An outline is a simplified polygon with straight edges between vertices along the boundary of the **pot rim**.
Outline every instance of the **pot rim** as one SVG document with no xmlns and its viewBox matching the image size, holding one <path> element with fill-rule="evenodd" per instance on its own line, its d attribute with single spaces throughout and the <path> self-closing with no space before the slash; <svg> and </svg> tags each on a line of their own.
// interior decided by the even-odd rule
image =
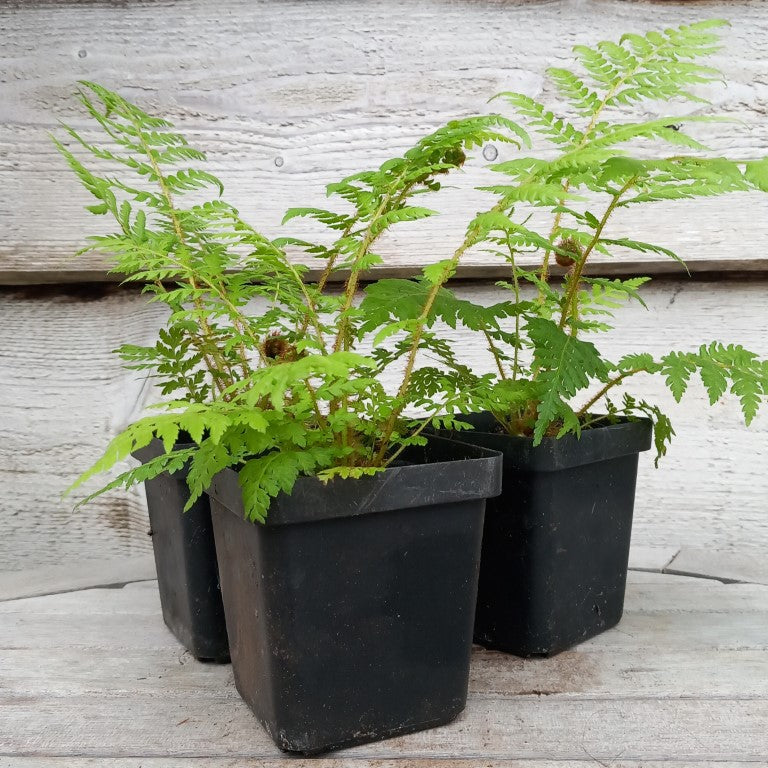
<svg viewBox="0 0 768 768">
<path fill-rule="evenodd" d="M 580 435 L 570 434 L 559 437 L 545 437 L 539 445 L 533 446 L 533 437 L 512 435 L 487 431 L 486 424 L 496 420 L 489 411 L 456 417 L 478 425 L 476 429 L 439 433 L 454 438 L 499 451 L 503 454 L 505 470 L 546 472 L 562 470 L 639 453 L 650 449 L 652 442 L 652 421 L 647 418 L 630 419 L 621 417 L 614 423 L 596 426 L 583 430 Z"/>
<path fill-rule="evenodd" d="M 412 446 L 402 454 L 413 463 L 390 467 L 375 475 L 358 478 L 336 478 L 324 483 L 316 477 L 299 477 L 290 494 L 280 493 L 272 502 L 264 526 L 269 527 L 351 517 L 394 510 L 482 500 L 501 494 L 502 466 L 502 453 L 494 449 L 449 439 L 441 436 L 428 436 L 428 445 Z M 221 507 L 243 518 L 244 512 L 238 474 L 234 469 L 224 469 L 214 477 L 207 492 L 216 507 Z"/>
</svg>

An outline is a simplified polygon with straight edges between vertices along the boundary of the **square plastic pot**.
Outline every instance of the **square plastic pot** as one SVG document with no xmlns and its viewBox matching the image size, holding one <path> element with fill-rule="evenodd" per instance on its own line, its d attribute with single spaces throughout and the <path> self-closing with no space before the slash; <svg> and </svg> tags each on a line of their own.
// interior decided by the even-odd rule
<svg viewBox="0 0 768 768">
<path fill-rule="evenodd" d="M 335 479 L 324 485 L 315 478 L 300 478 L 290 495 L 280 495 L 272 504 L 265 525 L 245 521 L 237 474 L 230 469 L 218 474 L 209 488 L 236 687 L 278 746 L 285 751 L 313 754 L 440 725 L 451 721 L 465 707 L 485 500 L 501 491 L 501 456 L 497 453 L 436 438 L 425 448 L 411 450 L 402 456 L 409 463 L 363 479 Z"/>
<path fill-rule="evenodd" d="M 222 662 L 229 662 L 229 651 L 209 501 L 207 496 L 200 497 L 188 512 L 182 512 L 189 498 L 185 469 L 172 474 L 166 473 L 145 482 L 147 501 L 163 618 L 166 624 L 183 646 L 199 660 Z M 162 441 L 156 440 L 133 455 L 143 463 L 163 453 Z M 176 447 L 183 448 L 189 444 L 179 443 Z"/>
<path fill-rule="evenodd" d="M 648 420 L 628 421 L 583 430 L 581 437 L 546 438 L 535 448 L 532 439 L 495 432 L 495 418 L 486 413 L 461 418 L 474 424 L 476 430 L 454 433 L 457 439 L 500 451 L 503 456 L 503 493 L 488 504 L 485 521 L 474 635 L 476 644 L 521 656 L 554 655 L 619 623 L 623 612 L 639 452 L 651 446 L 652 426 Z"/>
</svg>

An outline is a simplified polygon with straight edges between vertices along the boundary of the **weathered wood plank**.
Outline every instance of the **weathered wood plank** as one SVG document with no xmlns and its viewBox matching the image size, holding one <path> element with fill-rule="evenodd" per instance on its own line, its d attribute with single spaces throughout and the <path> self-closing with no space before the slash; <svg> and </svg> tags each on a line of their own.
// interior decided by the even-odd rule
<svg viewBox="0 0 768 768">
<path fill-rule="evenodd" d="M 651 547 L 633 543 L 630 550 L 629 563 L 629 567 L 636 570 L 653 571 L 661 572 L 673 559 L 679 550 L 674 547 Z"/>
<path fill-rule="evenodd" d="M 438 765 L 442 768 L 553 768 L 584 768 L 585 764 L 596 764 L 590 757 L 573 760 L 541 760 L 493 758 L 478 761 L 478 757 L 452 758 L 386 759 L 340 756 L 336 757 L 303 759 L 294 757 L 262 758 L 255 762 L 235 758 L 187 757 L 182 759 L 145 757 L 131 758 L 41 757 L 15 757 L 10 761 L 0 755 L 0 768 L 220 768 L 278 768 L 289 765 L 293 768 L 431 768 Z M 754 768 L 756 762 L 717 761 L 641 760 L 621 760 L 610 760 L 610 768 Z"/>
<path fill-rule="evenodd" d="M 522 697 L 509 699 L 472 699 L 468 707 L 452 725 L 351 749 L 345 755 L 375 758 L 446 758 L 460 756 L 503 758 L 511 755 L 527 759 L 655 759 L 676 758 L 682 760 L 758 760 L 768 754 L 768 706 L 751 700 L 653 699 L 631 699 L 622 701 L 572 700 L 547 697 Z M 208 697 L 166 698 L 139 695 L 129 698 L 90 694 L 61 700 L 27 695 L 4 697 L 3 711 L 6 728 L 0 735 L 0 753 L 26 753 L 86 756 L 130 756 L 138 753 L 147 756 L 278 757 L 278 750 L 241 700 Z"/>
<path fill-rule="evenodd" d="M 768 650 L 669 650 L 659 643 L 665 638 L 655 636 L 656 645 L 645 648 L 621 650 L 589 647 L 578 648 L 549 659 L 520 659 L 476 648 L 473 655 L 470 690 L 474 697 L 536 696 L 614 700 L 647 697 L 661 699 L 686 697 L 718 699 L 747 698 L 768 699 L 768 679 L 764 673 L 768 660 Z M 3 696 L 33 695 L 50 698 L 67 698 L 109 691 L 111 696 L 123 698 L 152 695 L 166 699 L 192 697 L 235 698 L 231 666 L 198 663 L 169 638 L 168 647 L 141 649 L 68 648 L 48 649 L 15 649 L 4 652 Z"/>
<path fill-rule="evenodd" d="M 86 296 L 7 292 L 0 294 L 0 313 L 4 318 L 0 387 L 5 402 L 0 425 L 0 480 L 14 491 L 0 511 L 4 534 L 0 542 L 0 569 L 21 570 L 73 558 L 118 557 L 149 553 L 150 545 L 142 490 L 113 494 L 72 514 L 70 500 L 60 500 L 60 494 L 81 470 L 97 458 L 110 437 L 140 412 L 152 392 L 123 369 L 110 351 L 122 342 L 149 343 L 162 321 L 162 311 L 134 293 L 116 290 L 86 301 Z M 634 544 L 645 547 L 737 549 L 746 553 L 763 551 L 768 541 L 768 476 L 764 471 L 768 441 L 768 413 L 760 413 L 749 430 L 743 428 L 736 403 L 731 400 L 710 408 L 702 388 L 695 383 L 681 405 L 676 405 L 662 383 L 644 376 L 633 383 L 634 392 L 658 401 L 671 414 L 678 435 L 658 471 L 647 454 L 641 457 L 634 531 Z M 763 321 L 768 314 L 768 283 L 757 280 L 714 282 L 691 280 L 652 283 L 644 293 L 651 312 L 628 306 L 619 316 L 616 330 L 596 340 L 614 358 L 626 352 L 646 350 L 659 354 L 673 348 L 688 349 L 715 338 L 726 342 L 737 341 L 768 358 L 768 344 Z M 479 370 L 491 370 L 492 362 L 468 335 L 450 330 L 468 364 Z M 501 294 L 491 286 L 457 286 L 462 293 L 482 301 L 497 301 Z"/>
<path fill-rule="evenodd" d="M 0 614 L 47 615 L 55 615 L 64 616 L 78 614 L 140 614 L 146 616 L 153 616 L 160 613 L 159 595 L 157 582 L 155 578 L 145 581 L 131 582 L 119 587 L 88 587 L 43 595 L 9 600 L 0 603 Z M 15 572 L 2 576 L 16 576 Z M 671 579 L 676 577 L 664 576 Z"/>
<path fill-rule="evenodd" d="M 110 350 L 130 339 L 151 338 L 162 316 L 131 293 L 93 294 L 81 289 L 69 295 L 32 294 L 21 301 L 0 294 L 0 314 L 3 318 L 0 376 L 3 405 L 0 426 L 0 478 L 4 487 L 15 489 L 0 513 L 4 533 L 0 545 L 0 570 L 26 570 L 40 565 L 76 563 L 80 559 L 112 558 L 148 554 L 151 550 L 143 488 L 129 493 L 113 493 L 73 513 L 73 501 L 60 496 L 81 471 L 94 461 L 114 433 L 125 425 L 146 397 L 145 384 L 118 367 Z"/>
<path fill-rule="evenodd" d="M 625 31 L 683 23 L 702 16 L 684 4 L 627 3 L 622 0 L 556 0 L 544 3 L 511 2 L 458 4 L 440 0 L 421 3 L 417 12 L 407 0 L 326 4 L 321 13 L 308 14 L 303 1 L 250 3 L 237 0 L 153 3 L 145 0 L 129 4 L 89 3 L 5 3 L 0 8 L 0 26 L 5 32 L 0 68 L 0 216 L 5 226 L 0 251 L 0 281 L 10 283 L 104 279 L 104 262 L 99 258 L 69 259 L 96 224 L 81 208 L 84 198 L 45 135 L 59 118 L 83 125 L 72 92 L 76 79 L 98 80 L 172 119 L 211 155 L 211 169 L 223 177 L 231 200 L 256 224 L 273 235 L 286 206 L 323 203 L 323 184 L 345 174 L 380 162 L 448 118 L 489 109 L 485 100 L 500 90 L 520 90 L 561 106 L 542 78 L 546 66 L 566 63 L 570 44 L 617 36 Z M 729 86 L 707 88 L 714 109 L 746 123 L 711 126 L 696 132 L 717 152 L 746 157 L 764 153 L 768 132 L 764 118 L 768 96 L 768 21 L 759 2 L 716 2 L 704 15 L 727 15 L 734 25 L 726 35 L 727 49 L 713 60 L 725 71 Z M 706 200 L 627 213 L 626 227 L 647 239 L 663 241 L 690 261 L 693 269 L 768 269 L 763 248 L 746 246 L 744 233 L 763 233 L 768 200 L 758 197 Z M 402 227 L 379 248 L 389 270 L 410 271 L 417 263 L 441 258 L 462 233 L 467 218 L 482 204 L 469 190 L 483 161 L 478 159 L 437 206 L 445 215 L 420 227 Z M 652 258 L 645 262 L 622 258 L 599 266 L 610 271 L 677 271 L 676 263 Z M 496 275 L 500 269 L 480 253 L 465 261 L 466 274 Z M 169 49 L 165 31 L 176 22 L 183 27 L 184 47 Z M 648 106 L 644 116 L 680 111 L 679 106 Z M 98 39 L 86 32 L 99 29 Z"/>
<path fill-rule="evenodd" d="M 720 616 L 699 612 L 682 612 L 671 617 L 661 613 L 627 613 L 617 630 L 602 635 L 587 642 L 593 647 L 616 652 L 643 648 L 647 644 L 649 633 L 675 647 L 683 645 L 693 651 L 705 649 L 738 650 L 768 650 L 768 636 L 765 630 L 767 617 L 759 613 L 734 611 L 728 614 Z M 0 634 L 0 649 L 48 649 L 52 651 L 64 645 L 85 649 L 110 647 L 120 650 L 165 648 L 171 637 L 170 632 L 153 616 L 134 615 L 129 626 L 109 621 L 102 615 L 77 614 L 79 626 L 74 627 L 67 617 L 51 615 L 24 615 L 9 613 L 4 616 Z"/>
<path fill-rule="evenodd" d="M 677 574 L 693 574 L 707 576 L 712 578 L 767 585 L 768 581 L 768 563 L 764 555 L 755 555 L 736 552 L 715 552 L 685 547 L 681 550 L 664 570 L 670 573 Z"/>
<path fill-rule="evenodd" d="M 151 554 L 130 559 L 81 561 L 60 566 L 44 566 L 36 569 L 5 573 L 0 581 L 0 601 L 4 601 L 98 587 L 122 585 L 127 582 L 156 579 L 156 572 L 154 560 Z"/>
<path fill-rule="evenodd" d="M 628 613 L 662 613 L 669 614 L 706 612 L 720 614 L 736 611 L 747 613 L 768 613 L 768 586 L 759 584 L 721 583 L 698 578 L 661 574 L 652 581 L 647 581 L 647 573 L 630 571 L 626 595 L 626 609 Z M 65 622 L 74 615 L 112 615 L 117 622 L 130 622 L 131 615 L 154 616 L 160 612 L 157 581 L 134 582 L 119 588 L 89 588 L 41 596 L 10 600 L 0 603 L 0 616 L 16 614 L 28 620 L 31 616 L 50 617 L 52 621 Z"/>
<path fill-rule="evenodd" d="M 762 650 L 768 648 L 765 624 L 768 607 L 768 588 L 762 585 L 721 584 L 701 579 L 666 577 L 652 583 L 643 582 L 642 575 L 631 572 L 629 580 L 624 618 L 617 629 L 594 638 L 580 646 L 581 651 L 647 650 L 650 646 L 659 645 L 690 650 Z M 40 650 L 71 646 L 98 650 L 143 651 L 177 647 L 159 617 L 159 600 L 152 583 L 147 583 L 140 589 L 96 589 L 50 596 L 9 601 L 0 604 L 0 648 L 12 650 Z"/>
<path fill-rule="evenodd" d="M 59 566 L 48 565 L 29 570 L 5 572 L 0 580 L 0 601 L 19 601 L 23 598 L 51 595 L 101 587 L 111 587 L 131 583 L 137 585 L 156 578 L 154 559 L 151 554 L 115 560 L 86 560 Z M 633 546 L 630 555 L 630 569 L 659 572 L 671 561 L 675 553 L 675 549 Z M 67 610 L 68 603 L 63 599 L 51 601 L 51 607 L 58 611 Z M 66 599 L 80 600 L 79 592 Z M 36 602 L 36 610 L 40 610 L 41 602 Z M 156 589 L 153 583 L 149 588 Z"/>
<path fill-rule="evenodd" d="M 467 711 L 448 727 L 348 750 L 312 764 L 330 768 L 439 765 L 556 768 L 596 761 L 628 768 L 699 765 L 761 761 L 768 752 L 768 681 L 762 672 L 768 662 L 768 647 L 748 650 L 750 630 L 745 632 L 744 609 L 752 611 L 764 633 L 768 588 L 656 574 L 631 573 L 626 616 L 620 627 L 553 659 L 524 660 L 479 649 L 474 651 Z M 281 756 L 234 690 L 230 665 L 198 664 L 179 648 L 169 633 L 157 635 L 156 644 L 132 645 L 132 633 L 144 639 L 161 620 L 154 585 L 150 581 L 114 590 L 92 590 L 6 602 L 0 605 L 0 630 L 28 643 L 5 649 L 0 704 L 5 728 L 0 729 L 0 764 L 26 767 L 89 766 L 180 768 L 181 764 L 238 767 L 247 759 L 271 768 L 288 761 L 303 766 L 303 761 Z M 718 627 L 718 643 L 709 649 L 700 642 L 707 626 Z M 693 628 L 686 621 L 691 615 L 706 619 Z M 635 638 L 632 644 L 613 642 L 621 636 Z M 38 642 L 44 634 L 57 641 L 50 645 Z M 31 756 L 26 761 L 14 762 L 19 754 Z"/>
</svg>

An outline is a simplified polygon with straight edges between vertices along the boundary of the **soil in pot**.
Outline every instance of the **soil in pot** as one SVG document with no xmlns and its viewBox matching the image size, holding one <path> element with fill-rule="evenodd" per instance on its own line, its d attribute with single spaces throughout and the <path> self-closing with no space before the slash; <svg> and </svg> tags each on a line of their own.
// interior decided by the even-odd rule
<svg viewBox="0 0 768 768">
<path fill-rule="evenodd" d="M 171 474 L 165 473 L 145 483 L 154 555 L 163 617 L 166 624 L 183 646 L 200 661 L 229 662 L 230 658 L 209 501 L 205 494 L 186 512 L 182 512 L 189 498 L 185 470 Z M 140 461 L 145 462 L 163 452 L 162 441 L 154 440 L 150 445 L 134 454 Z M 184 448 L 187 443 L 178 443 L 177 448 Z"/>
<path fill-rule="evenodd" d="M 244 520 L 237 474 L 229 469 L 215 477 L 210 493 L 236 687 L 279 747 L 283 750 L 310 754 L 381 739 L 448 723 L 465 707 L 485 499 L 500 491 L 501 467 L 499 454 L 434 438 L 426 449 L 412 449 L 405 458 L 409 463 L 358 480 L 336 479 L 324 485 L 315 478 L 300 478 L 290 495 L 279 496 L 271 506 L 265 526 Z"/>
<path fill-rule="evenodd" d="M 622 422 L 585 429 L 580 437 L 546 438 L 535 448 L 530 438 L 510 436 L 495 430 L 495 421 L 489 413 L 461 418 L 473 422 L 475 430 L 455 433 L 457 439 L 503 452 L 503 493 L 487 503 L 474 635 L 477 644 L 521 656 L 554 655 L 619 623 L 623 610 L 639 453 L 651 446 L 651 424 L 643 420 Z"/>
</svg>

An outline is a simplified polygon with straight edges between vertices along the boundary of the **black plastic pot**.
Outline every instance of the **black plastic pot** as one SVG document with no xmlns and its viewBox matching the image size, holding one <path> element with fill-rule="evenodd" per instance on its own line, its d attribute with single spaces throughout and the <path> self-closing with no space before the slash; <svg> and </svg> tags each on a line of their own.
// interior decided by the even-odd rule
<svg viewBox="0 0 768 768">
<path fill-rule="evenodd" d="M 209 489 L 236 687 L 276 743 L 282 750 L 312 754 L 449 723 L 465 707 L 485 499 L 501 489 L 501 458 L 498 453 L 437 438 L 403 456 L 409 464 L 356 480 L 334 480 L 325 485 L 314 478 L 299 478 L 291 494 L 277 497 L 264 525 L 245 521 L 237 474 L 229 469 L 217 475 Z"/>
<path fill-rule="evenodd" d="M 171 474 L 165 473 L 145 483 L 146 492 L 160 597 L 164 621 L 183 646 L 199 660 L 229 662 L 229 651 L 209 501 L 205 495 L 198 499 L 188 512 L 182 511 L 190 496 L 186 482 L 186 470 Z M 162 441 L 156 440 L 133 455 L 143 463 L 163 453 Z M 186 447 L 183 442 L 176 447 Z"/>
<path fill-rule="evenodd" d="M 486 512 L 474 637 L 476 644 L 522 656 L 553 655 L 616 625 L 622 617 L 639 453 L 651 446 L 651 424 L 647 421 L 627 421 L 583 430 L 581 437 L 546 438 L 535 448 L 531 439 L 495 432 L 496 423 L 490 413 L 461 418 L 474 424 L 475 430 L 455 433 L 457 439 L 502 452 L 504 462 L 502 495 L 489 502 Z"/>
</svg>

